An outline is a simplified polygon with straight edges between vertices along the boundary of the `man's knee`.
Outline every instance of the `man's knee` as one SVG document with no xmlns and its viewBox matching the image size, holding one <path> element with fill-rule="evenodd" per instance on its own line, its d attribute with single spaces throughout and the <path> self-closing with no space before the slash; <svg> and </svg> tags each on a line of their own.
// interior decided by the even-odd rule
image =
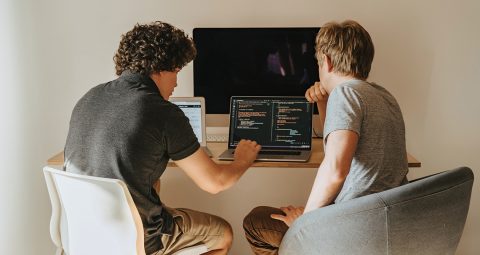
<svg viewBox="0 0 480 255">
<path fill-rule="evenodd" d="M 279 246 L 284 234 L 288 228 L 283 222 L 271 218 L 271 214 L 284 214 L 280 209 L 266 206 L 261 206 L 253 209 L 243 220 L 243 226 L 246 238 L 255 253 L 268 254 L 273 254 Z"/>
<path fill-rule="evenodd" d="M 219 225 L 222 230 L 222 234 L 221 239 L 219 243 L 217 243 L 216 248 L 227 248 L 231 247 L 233 240 L 233 231 L 231 225 L 225 220 L 223 218 L 217 217 L 217 220 Z"/>
<path fill-rule="evenodd" d="M 223 230 L 224 228 L 223 237 L 224 241 L 229 245 L 227 246 L 231 246 L 233 239 L 233 231 L 231 226 L 226 220 L 222 219 L 223 221 Z"/>
<path fill-rule="evenodd" d="M 243 227 L 245 231 L 250 230 L 258 228 L 260 226 L 264 225 L 265 222 L 271 220 L 270 215 L 275 212 L 275 208 L 273 208 L 265 206 L 260 206 L 251 210 L 244 218 L 243 223 Z"/>
</svg>

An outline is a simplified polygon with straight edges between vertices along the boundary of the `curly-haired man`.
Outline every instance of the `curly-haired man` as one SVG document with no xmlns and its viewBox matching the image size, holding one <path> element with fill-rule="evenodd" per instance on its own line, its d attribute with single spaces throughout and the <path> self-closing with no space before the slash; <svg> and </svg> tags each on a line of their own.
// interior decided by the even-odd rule
<svg viewBox="0 0 480 255">
<path fill-rule="evenodd" d="M 165 207 L 159 196 L 159 179 L 166 169 L 167 163 L 171 158 L 201 189 L 211 193 L 217 193 L 230 187 L 238 180 L 253 162 L 260 148 L 254 141 L 241 141 L 235 153 L 235 159 L 230 165 L 218 165 L 212 161 L 201 148 L 187 118 L 179 108 L 168 100 L 177 84 L 177 73 L 195 57 L 196 52 L 193 42 L 183 31 L 165 23 L 157 21 L 146 25 L 137 25 L 123 36 L 114 58 L 118 79 L 94 87 L 79 100 L 72 113 L 68 135 L 64 152 L 65 158 L 64 168 L 66 171 L 96 176 L 120 179 L 125 181 L 139 211 L 144 227 L 146 254 L 170 254 L 182 248 L 204 243 L 209 249 L 209 254 L 226 254 L 231 245 L 233 235 L 230 225 L 220 217 L 187 209 L 176 209 Z"/>
<path fill-rule="evenodd" d="M 321 27 L 316 39 L 316 55 L 319 65 L 320 82 L 316 83 L 307 90 L 305 96 L 308 101 L 317 104 L 323 127 L 324 145 L 325 156 L 319 168 L 305 208 L 292 206 L 277 208 L 262 206 L 254 209 L 244 218 L 244 228 L 247 240 L 255 254 L 277 254 L 283 236 L 293 222 L 304 213 L 335 203 L 340 203 L 347 200 L 393 188 L 407 182 L 406 176 L 408 168 L 405 139 L 405 126 L 400 108 L 394 97 L 383 87 L 367 81 L 374 55 L 374 46 L 368 32 L 355 21 L 348 20 L 341 23 L 331 22 Z M 298 251 L 283 251 L 294 254 Z"/>
</svg>

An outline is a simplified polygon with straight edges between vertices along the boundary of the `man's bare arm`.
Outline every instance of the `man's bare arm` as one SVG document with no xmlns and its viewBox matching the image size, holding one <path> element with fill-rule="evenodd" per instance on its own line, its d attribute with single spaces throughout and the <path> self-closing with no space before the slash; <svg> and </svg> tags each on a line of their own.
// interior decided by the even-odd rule
<svg viewBox="0 0 480 255">
<path fill-rule="evenodd" d="M 223 165 L 217 164 L 209 158 L 207 154 L 202 149 L 198 149 L 196 152 L 184 159 L 176 161 L 175 162 L 201 189 L 213 194 L 220 192 L 229 188 L 237 181 L 253 163 L 260 149 L 260 145 L 253 141 L 243 140 L 238 144 L 235 154 L 233 163 Z"/>
<path fill-rule="evenodd" d="M 358 134 L 349 130 L 338 130 L 329 134 L 325 149 L 325 156 L 319 168 L 304 212 L 308 212 L 313 210 L 330 204 L 334 201 L 341 189 L 349 172 L 351 164 L 356 148 L 358 141 Z"/>
</svg>

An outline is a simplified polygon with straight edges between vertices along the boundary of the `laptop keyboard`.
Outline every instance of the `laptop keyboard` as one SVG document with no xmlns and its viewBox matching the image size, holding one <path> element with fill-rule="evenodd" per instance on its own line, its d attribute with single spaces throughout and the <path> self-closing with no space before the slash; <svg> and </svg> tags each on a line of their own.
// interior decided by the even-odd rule
<svg viewBox="0 0 480 255">
<path fill-rule="evenodd" d="M 269 151 L 262 150 L 257 154 L 266 155 L 299 155 L 302 153 L 299 151 Z M 234 154 L 234 151 L 232 151 L 232 154 Z"/>
<path fill-rule="evenodd" d="M 302 153 L 299 151 L 262 151 L 262 149 L 259 153 L 259 154 L 268 155 L 299 155 Z"/>
</svg>

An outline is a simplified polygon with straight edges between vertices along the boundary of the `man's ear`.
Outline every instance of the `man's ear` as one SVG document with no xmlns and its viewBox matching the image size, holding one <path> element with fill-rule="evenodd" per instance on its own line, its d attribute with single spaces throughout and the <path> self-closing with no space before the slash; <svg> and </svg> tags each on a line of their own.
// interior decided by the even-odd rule
<svg viewBox="0 0 480 255">
<path fill-rule="evenodd" d="M 151 78 L 154 79 L 154 77 L 157 78 L 161 76 L 161 72 L 152 72 L 150 75 Z"/>
<path fill-rule="evenodd" d="M 334 67 L 333 66 L 331 59 L 328 55 L 325 55 L 324 62 L 325 65 L 326 63 L 328 72 L 333 72 Z"/>
</svg>

